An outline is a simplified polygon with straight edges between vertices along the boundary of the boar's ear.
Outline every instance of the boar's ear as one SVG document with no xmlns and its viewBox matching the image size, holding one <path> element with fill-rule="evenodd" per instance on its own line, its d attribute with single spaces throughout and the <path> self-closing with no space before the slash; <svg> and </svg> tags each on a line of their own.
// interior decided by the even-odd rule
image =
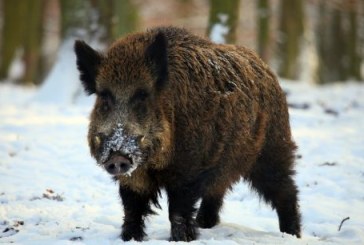
<svg viewBox="0 0 364 245">
<path fill-rule="evenodd" d="M 101 55 L 96 51 L 86 44 L 84 41 L 76 40 L 74 46 L 74 50 L 76 54 L 76 59 L 77 67 L 80 73 L 80 79 L 83 85 L 85 90 L 87 94 L 92 94 L 96 92 L 96 78 L 98 67 L 101 62 Z"/>
<path fill-rule="evenodd" d="M 168 53 L 167 47 L 168 49 L 168 44 L 167 39 L 164 33 L 160 31 L 155 36 L 152 42 L 147 48 L 145 53 L 147 62 L 151 65 L 151 68 L 153 72 L 157 79 L 156 82 L 156 89 L 158 90 L 162 89 L 165 85 L 167 81 L 168 77 Z"/>
</svg>

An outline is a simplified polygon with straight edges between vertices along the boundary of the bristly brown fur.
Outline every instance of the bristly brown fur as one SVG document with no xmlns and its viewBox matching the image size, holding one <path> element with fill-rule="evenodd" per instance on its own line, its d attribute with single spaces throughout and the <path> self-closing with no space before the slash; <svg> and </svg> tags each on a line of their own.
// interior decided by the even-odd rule
<svg viewBox="0 0 364 245">
<path fill-rule="evenodd" d="M 125 214 L 122 236 L 124 240 L 141 240 L 145 237 L 144 228 L 144 217 L 150 213 L 150 204 L 155 203 L 160 189 L 165 187 L 169 201 L 169 216 L 171 223 L 171 241 L 190 241 L 196 239 L 198 233 L 196 227 L 210 228 L 219 222 L 219 211 L 223 203 L 224 196 L 231 187 L 242 178 L 249 182 L 252 188 L 277 211 L 281 231 L 300 237 L 300 217 L 297 194 L 298 190 L 292 178 L 294 174 L 294 154 L 296 147 L 291 135 L 287 105 L 285 95 L 280 87 L 276 77 L 255 53 L 248 49 L 240 46 L 214 44 L 183 29 L 172 27 L 161 27 L 144 32 L 132 34 L 115 42 L 102 57 L 100 63 L 89 61 L 89 67 L 81 53 L 77 53 L 78 64 L 86 91 L 94 90 L 98 96 L 91 118 L 89 133 L 89 142 L 92 155 L 98 160 L 100 152 L 99 142 L 95 144 L 96 135 L 106 140 L 116 125 L 121 121 L 129 135 L 143 135 L 143 141 L 140 145 L 141 149 L 147 153 L 147 160 L 129 176 L 120 175 L 118 178 Z M 195 204 L 201 197 L 202 203 L 194 220 Z M 102 91 L 109 91 L 111 99 L 102 97 Z M 89 49 L 82 46 L 82 50 L 87 50 L 87 57 L 93 57 L 88 53 Z"/>
</svg>

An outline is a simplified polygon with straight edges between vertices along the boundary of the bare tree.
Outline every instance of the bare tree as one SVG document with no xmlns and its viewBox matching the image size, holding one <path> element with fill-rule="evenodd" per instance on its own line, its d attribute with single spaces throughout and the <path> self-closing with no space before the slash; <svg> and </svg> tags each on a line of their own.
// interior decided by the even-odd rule
<svg viewBox="0 0 364 245">
<path fill-rule="evenodd" d="M 77 82 L 78 78 L 78 73 L 76 70 L 76 60 L 73 61 L 73 65 L 65 69 L 65 67 L 75 56 L 73 50 L 75 39 L 81 39 L 97 49 L 101 50 L 116 38 L 124 33 L 132 31 L 136 26 L 136 11 L 129 1 L 109 0 L 63 0 L 60 1 L 61 17 L 61 42 L 56 62 L 39 91 L 38 97 L 41 101 L 49 99 L 49 93 L 51 93 L 57 88 L 57 96 L 51 98 L 53 102 L 64 103 L 75 102 L 81 98 L 85 99 L 81 83 Z M 59 83 L 59 77 L 64 79 L 61 87 Z"/>
<path fill-rule="evenodd" d="M 39 83 L 41 75 L 40 72 L 40 50 L 42 33 L 41 32 L 41 25 L 43 5 L 43 1 L 41 0 L 28 1 L 16 0 L 10 1 L 3 1 L 3 15 L 2 42 L 2 53 L 0 69 L 0 79 L 7 78 L 10 66 L 16 57 L 22 63 L 24 68 L 21 74 L 17 75 L 18 82 L 25 84 L 35 84 Z"/>
<path fill-rule="evenodd" d="M 257 3 L 257 34 L 258 48 L 257 46 L 258 53 L 262 59 L 266 62 L 268 62 L 269 58 L 270 38 L 270 24 L 269 26 L 270 18 L 270 11 L 269 0 L 258 0 Z"/>
<path fill-rule="evenodd" d="M 2 45 L 1 49 L 2 53 L 0 68 L 0 80 L 7 78 L 10 65 L 14 58 L 17 50 L 21 46 L 22 34 L 24 31 L 24 25 L 20 25 L 16 28 L 15 26 L 22 13 L 26 11 L 26 6 L 23 4 L 18 5 L 22 0 L 14 1 L 3 1 L 3 17 L 2 40 Z"/>
<path fill-rule="evenodd" d="M 109 43 L 115 39 L 125 34 L 129 33 L 133 31 L 137 28 L 138 22 L 138 12 L 136 7 L 131 0 L 89 0 L 91 4 L 92 9 L 97 13 L 98 26 L 103 28 L 104 32 L 102 36 L 100 37 L 103 42 Z"/>
<path fill-rule="evenodd" d="M 224 1 L 218 0 L 210 0 L 210 4 L 209 21 L 208 27 L 207 34 L 210 38 L 212 40 L 219 43 L 236 43 L 236 32 L 238 24 L 239 16 L 239 10 L 240 0 L 228 0 Z"/>
<path fill-rule="evenodd" d="M 41 66 L 41 57 L 42 31 L 42 21 L 44 2 L 43 0 L 34 0 L 30 1 L 26 1 L 27 5 L 26 14 L 27 15 L 24 20 L 26 27 L 24 31 L 24 57 L 25 71 L 24 76 L 22 80 L 27 83 L 36 84 L 40 84 L 43 77 Z"/>
<path fill-rule="evenodd" d="M 139 20 L 138 11 L 137 7 L 134 5 L 133 1 L 129 0 L 125 0 L 121 1 L 117 0 L 114 0 L 114 13 L 115 19 L 114 17 L 115 22 L 112 22 L 112 26 L 111 37 L 114 39 L 118 38 L 121 36 L 136 30 L 138 27 Z"/>
<path fill-rule="evenodd" d="M 298 79 L 299 63 L 299 57 L 302 44 L 302 40 L 304 28 L 304 6 L 302 0 L 281 0 L 280 5 L 280 15 L 278 35 L 278 60 L 279 64 L 278 70 L 278 74 L 283 77 L 291 79 Z"/>
<path fill-rule="evenodd" d="M 343 81 L 349 79 L 361 80 L 362 76 L 360 72 L 360 68 L 363 57 L 360 48 L 360 38 L 359 33 L 360 27 L 358 11 L 360 8 L 360 1 L 354 0 L 338 0 L 331 2 L 321 0 L 318 6 L 319 15 L 319 19 L 316 30 L 317 36 L 317 46 L 319 57 L 318 82 L 321 83 L 325 83 L 335 81 Z"/>
</svg>

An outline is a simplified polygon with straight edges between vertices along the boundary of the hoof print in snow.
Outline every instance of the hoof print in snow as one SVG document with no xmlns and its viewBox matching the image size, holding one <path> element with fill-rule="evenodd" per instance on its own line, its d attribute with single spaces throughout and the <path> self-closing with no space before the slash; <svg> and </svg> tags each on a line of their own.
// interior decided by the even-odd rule
<svg viewBox="0 0 364 245">
<path fill-rule="evenodd" d="M 51 189 L 47 189 L 45 193 L 43 193 L 43 198 L 51 200 L 59 201 L 60 202 L 64 200 L 64 199 L 61 195 L 57 194 Z"/>
<path fill-rule="evenodd" d="M 2 197 L 0 201 L 0 204 L 4 204 L 8 203 L 8 202 L 5 197 L 5 192 L 1 192 L 0 195 L 0 197 Z M 1 226 L 1 221 L 0 224 Z"/>
<path fill-rule="evenodd" d="M 5 226 L 9 224 L 9 222 L 5 220 L 1 221 L 0 222 L 0 226 Z"/>
<path fill-rule="evenodd" d="M 340 116 L 339 115 L 339 112 L 333 109 L 327 108 L 323 111 L 327 114 L 332 115 L 336 117 Z"/>
<path fill-rule="evenodd" d="M 12 236 L 19 232 L 20 231 L 12 227 L 8 227 L 4 229 L 0 235 L 0 238 Z"/>
<path fill-rule="evenodd" d="M 61 196 L 57 194 L 58 195 L 50 195 L 46 193 L 44 195 L 43 193 L 43 198 L 51 200 L 59 201 L 60 202 L 64 200 L 65 199 Z"/>
<path fill-rule="evenodd" d="M 326 162 L 322 164 L 319 165 L 322 166 L 334 166 L 339 165 L 335 162 Z"/>
<path fill-rule="evenodd" d="M 72 237 L 68 240 L 73 241 L 82 241 L 83 239 L 83 237 L 79 236 L 74 236 L 76 237 Z"/>
<path fill-rule="evenodd" d="M 47 199 L 56 201 L 60 202 L 64 201 L 64 199 L 61 195 L 57 194 L 52 190 L 51 189 L 47 189 L 42 195 L 42 197 L 34 197 L 29 200 L 32 201 L 43 199 Z"/>
<path fill-rule="evenodd" d="M 83 231 L 89 230 L 91 228 L 87 227 L 82 227 L 76 226 L 75 229 Z"/>
<path fill-rule="evenodd" d="M 15 228 L 17 228 L 24 225 L 24 221 L 14 221 L 13 225 L 10 225 L 9 227 L 9 222 L 7 221 L 2 221 L 1 223 L 0 221 L 0 226 L 8 226 L 2 230 L 0 234 L 0 238 L 12 236 L 19 232 L 19 230 Z M 1 230 L 4 227 L 0 227 Z"/>
<path fill-rule="evenodd" d="M 16 227 L 23 226 L 24 225 L 24 221 L 15 221 L 13 226 Z"/>
<path fill-rule="evenodd" d="M 16 156 L 16 152 L 10 152 L 7 154 L 11 157 L 15 157 Z"/>
<path fill-rule="evenodd" d="M 302 155 L 301 154 L 297 154 L 296 157 L 296 159 L 302 159 Z"/>
<path fill-rule="evenodd" d="M 311 105 L 310 107 L 310 104 L 306 103 L 288 103 L 288 107 L 290 108 L 297 109 L 305 110 L 310 109 Z"/>
</svg>

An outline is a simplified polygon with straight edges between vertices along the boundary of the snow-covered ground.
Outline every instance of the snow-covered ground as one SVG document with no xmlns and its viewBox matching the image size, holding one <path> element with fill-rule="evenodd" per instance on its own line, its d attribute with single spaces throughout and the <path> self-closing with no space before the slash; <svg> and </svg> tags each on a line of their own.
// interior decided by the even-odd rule
<svg viewBox="0 0 364 245">
<path fill-rule="evenodd" d="M 92 106 L 89 101 L 76 104 L 52 103 L 52 96 L 57 97 L 57 91 L 46 100 L 39 99 L 39 92 L 1 84 L 0 94 L 0 243 L 27 244 L 119 244 L 123 242 L 118 238 L 123 215 L 116 184 L 111 180 L 107 173 L 98 167 L 90 157 L 86 140 L 88 116 Z M 277 214 L 261 201 L 244 183 L 239 183 L 226 198 L 220 225 L 210 230 L 202 230 L 199 239 L 191 244 L 225 244 L 364 244 L 364 85 L 355 83 L 317 87 L 303 83 L 283 82 L 283 86 L 288 95 L 293 135 L 299 147 L 296 178 L 300 191 L 300 200 L 303 222 L 303 238 L 299 239 L 279 232 Z M 158 215 L 150 217 L 147 223 L 147 244 L 168 244 L 169 228 L 166 199 L 164 194 L 161 201 L 162 210 L 158 210 Z M 339 232 L 339 224 L 348 217 L 343 223 Z"/>
</svg>

